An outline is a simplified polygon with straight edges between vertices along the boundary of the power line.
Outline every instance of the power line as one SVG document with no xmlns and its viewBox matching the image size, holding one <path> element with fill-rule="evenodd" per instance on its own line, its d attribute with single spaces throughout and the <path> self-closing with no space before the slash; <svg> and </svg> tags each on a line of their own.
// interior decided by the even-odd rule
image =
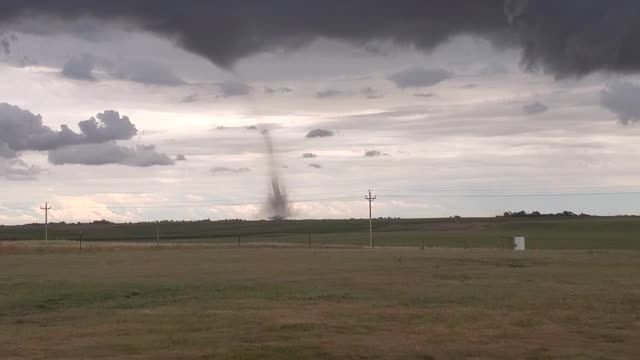
<svg viewBox="0 0 640 360">
<path fill-rule="evenodd" d="M 573 187 L 547 187 L 525 188 L 498 188 L 500 189 L 492 188 L 467 188 L 449 189 L 443 188 L 421 189 L 386 189 L 382 188 L 374 189 L 377 191 L 400 192 L 492 192 L 499 191 L 503 192 L 516 191 L 547 191 L 570 190 L 600 189 L 611 189 L 640 188 L 640 185 L 622 185 L 620 186 L 589 186 L 579 187 L 581 186 Z"/>
<path fill-rule="evenodd" d="M 640 195 L 640 192 L 592 192 L 588 193 L 555 193 L 523 194 L 472 194 L 450 195 L 425 195 L 383 194 L 379 194 L 379 196 L 389 198 L 497 198 L 520 197 L 561 197 L 584 196 L 604 196 L 627 195 Z"/>
<path fill-rule="evenodd" d="M 264 201 L 260 202 L 245 202 L 223 203 L 209 203 L 189 205 L 169 205 L 147 206 L 111 206 L 106 204 L 103 206 L 75 206 L 65 207 L 61 205 L 57 207 L 64 209 L 101 209 L 105 208 L 114 209 L 152 209 L 175 208 L 194 208 L 205 207 L 228 206 L 258 205 L 265 205 L 269 203 Z M 360 198 L 357 196 L 349 196 L 345 197 L 336 197 L 315 199 L 293 200 L 289 200 L 289 203 L 300 203 L 321 201 L 344 200 L 356 200 Z M 27 208 L 5 208 L 14 210 L 21 209 L 29 209 Z"/>
</svg>

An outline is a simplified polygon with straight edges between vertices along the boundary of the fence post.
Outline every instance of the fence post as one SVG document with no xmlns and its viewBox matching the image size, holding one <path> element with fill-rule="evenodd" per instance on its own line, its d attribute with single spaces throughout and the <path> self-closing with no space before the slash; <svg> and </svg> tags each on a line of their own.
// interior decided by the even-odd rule
<svg viewBox="0 0 640 360">
<path fill-rule="evenodd" d="M 309 232 L 308 235 L 308 248 L 311 248 L 311 232 Z"/>
<path fill-rule="evenodd" d="M 241 238 L 239 234 L 237 237 L 237 246 L 240 247 L 240 244 Z"/>
<path fill-rule="evenodd" d="M 84 232 L 80 231 L 79 247 L 79 250 L 82 251 L 82 247 L 83 233 Z"/>
<path fill-rule="evenodd" d="M 425 250 L 425 241 L 423 237 L 422 239 L 421 246 L 421 250 Z"/>
<path fill-rule="evenodd" d="M 467 238 L 465 238 L 464 243 L 464 248 L 465 250 L 468 249 L 468 242 Z"/>
</svg>

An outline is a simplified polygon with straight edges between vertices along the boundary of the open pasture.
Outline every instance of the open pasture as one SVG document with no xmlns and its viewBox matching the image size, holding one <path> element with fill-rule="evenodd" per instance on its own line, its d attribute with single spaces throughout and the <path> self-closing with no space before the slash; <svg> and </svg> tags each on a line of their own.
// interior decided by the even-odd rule
<svg viewBox="0 0 640 360">
<path fill-rule="evenodd" d="M 631 359 L 640 354 L 640 252 L 613 250 L 536 250 L 520 253 L 499 249 L 470 249 L 358 248 L 222 247 L 205 244 L 167 245 L 105 243 L 87 244 L 81 253 L 74 242 L 36 245 L 30 242 L 0 243 L 0 347 L 3 359 L 91 359 L 104 358 L 137 359 L 145 358 L 298 359 Z"/>
</svg>

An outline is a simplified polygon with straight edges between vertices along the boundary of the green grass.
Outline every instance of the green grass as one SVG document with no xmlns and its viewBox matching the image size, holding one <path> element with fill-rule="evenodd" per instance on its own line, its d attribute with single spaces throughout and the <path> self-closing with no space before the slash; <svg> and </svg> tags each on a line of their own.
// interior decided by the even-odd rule
<svg viewBox="0 0 640 360">
<path fill-rule="evenodd" d="M 394 219 L 374 220 L 376 246 L 423 247 L 443 247 L 500 248 L 509 246 L 514 236 L 525 236 L 528 249 L 640 249 L 640 217 L 541 217 L 537 218 L 473 218 L 451 219 Z M 223 245 L 237 245 L 239 236 L 240 245 L 275 243 L 307 246 L 311 234 L 311 246 L 368 246 L 368 220 L 298 220 L 294 221 L 241 221 L 165 222 L 160 224 L 161 241 L 170 243 L 193 242 Z M 139 223 L 135 224 L 52 224 L 49 229 L 49 239 L 78 240 L 82 231 L 84 241 L 138 241 L 156 242 L 156 223 Z M 43 238 L 43 225 L 0 226 L 0 240 L 30 240 Z"/>
<path fill-rule="evenodd" d="M 21 253 L 0 252 L 0 350 L 6 359 L 77 359 L 108 358 L 131 359 L 217 358 L 228 359 L 465 359 L 623 359 L 636 357 L 640 334 L 640 251 L 533 250 L 523 253 L 494 249 L 376 249 L 228 248 L 205 245 L 120 247 L 96 246 L 79 253 L 75 247 L 36 248 L 25 242 Z"/>
</svg>

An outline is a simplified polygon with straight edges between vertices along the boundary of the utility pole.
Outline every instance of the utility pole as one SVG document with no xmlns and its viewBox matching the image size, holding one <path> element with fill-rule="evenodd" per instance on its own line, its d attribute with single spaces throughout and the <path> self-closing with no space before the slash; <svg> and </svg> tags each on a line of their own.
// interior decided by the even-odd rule
<svg viewBox="0 0 640 360">
<path fill-rule="evenodd" d="M 160 234 L 159 223 L 160 222 L 156 221 L 156 245 L 159 246 Z"/>
<path fill-rule="evenodd" d="M 49 240 L 48 239 L 48 211 L 52 209 L 50 208 L 52 207 L 48 206 L 48 203 L 45 203 L 45 206 L 39 208 L 45 211 L 45 241 Z"/>
<path fill-rule="evenodd" d="M 369 195 L 365 197 L 366 201 L 367 199 L 369 203 L 369 230 L 370 244 L 371 248 L 374 248 L 375 246 L 373 238 L 372 225 L 372 203 L 377 197 L 371 195 L 371 191 L 369 189 L 368 194 Z"/>
</svg>

